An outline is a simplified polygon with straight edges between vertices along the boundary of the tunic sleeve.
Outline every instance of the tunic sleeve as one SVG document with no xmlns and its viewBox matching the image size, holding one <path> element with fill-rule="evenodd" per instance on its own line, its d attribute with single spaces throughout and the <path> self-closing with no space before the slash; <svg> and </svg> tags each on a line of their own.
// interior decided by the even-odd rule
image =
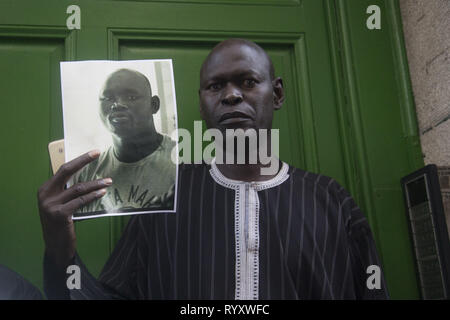
<svg viewBox="0 0 450 320">
<path fill-rule="evenodd" d="M 0 264 L 0 300 L 41 300 L 42 296 L 41 292 L 31 283 L 19 274 L 12 270 L 7 267 Z"/>
<path fill-rule="evenodd" d="M 388 291 L 386 285 L 381 261 L 379 257 L 374 239 L 368 221 L 349 194 L 344 190 L 346 202 L 343 209 L 348 212 L 348 220 L 347 229 L 350 246 L 350 255 L 354 281 L 356 299 L 389 299 Z"/>
</svg>

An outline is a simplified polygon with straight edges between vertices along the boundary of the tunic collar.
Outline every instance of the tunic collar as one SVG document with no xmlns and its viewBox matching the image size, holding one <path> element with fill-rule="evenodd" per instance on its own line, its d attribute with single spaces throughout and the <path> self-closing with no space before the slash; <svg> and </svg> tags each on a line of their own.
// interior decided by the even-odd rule
<svg viewBox="0 0 450 320">
<path fill-rule="evenodd" d="M 224 176 L 217 167 L 214 157 L 211 162 L 211 169 L 209 170 L 210 174 L 215 181 L 219 184 L 227 188 L 233 189 L 237 189 L 243 185 L 248 184 L 258 191 L 275 187 L 286 181 L 289 177 L 288 171 L 289 167 L 288 163 L 282 162 L 282 166 L 276 176 L 268 180 L 262 181 L 258 181 L 250 182 L 231 179 Z"/>
</svg>

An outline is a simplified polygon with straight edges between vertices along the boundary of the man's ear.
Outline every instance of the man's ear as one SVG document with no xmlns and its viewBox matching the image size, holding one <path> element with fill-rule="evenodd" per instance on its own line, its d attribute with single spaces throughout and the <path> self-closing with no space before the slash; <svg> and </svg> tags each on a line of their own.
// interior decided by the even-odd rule
<svg viewBox="0 0 450 320">
<path fill-rule="evenodd" d="M 274 109 L 276 110 L 280 109 L 285 99 L 283 84 L 282 78 L 278 77 L 272 81 L 273 91 L 273 95 Z"/>
<path fill-rule="evenodd" d="M 158 96 L 156 95 L 152 97 L 151 102 L 152 113 L 154 114 L 159 110 L 160 106 L 160 100 Z"/>
</svg>

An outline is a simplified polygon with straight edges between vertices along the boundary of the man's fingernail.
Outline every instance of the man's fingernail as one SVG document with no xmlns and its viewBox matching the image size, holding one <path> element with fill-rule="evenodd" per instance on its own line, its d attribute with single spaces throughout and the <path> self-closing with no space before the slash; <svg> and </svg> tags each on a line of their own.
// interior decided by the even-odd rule
<svg viewBox="0 0 450 320">
<path fill-rule="evenodd" d="M 100 151 L 98 150 L 93 150 L 88 153 L 88 154 L 91 158 L 95 158 L 99 156 L 100 155 Z"/>
<path fill-rule="evenodd" d="M 96 190 L 96 194 L 99 198 L 100 197 L 106 194 L 107 190 L 105 189 L 101 189 L 97 191 Z"/>
<path fill-rule="evenodd" d="M 111 185 L 112 183 L 112 179 L 110 178 L 105 178 L 104 180 L 103 178 L 103 183 L 106 185 Z"/>
</svg>

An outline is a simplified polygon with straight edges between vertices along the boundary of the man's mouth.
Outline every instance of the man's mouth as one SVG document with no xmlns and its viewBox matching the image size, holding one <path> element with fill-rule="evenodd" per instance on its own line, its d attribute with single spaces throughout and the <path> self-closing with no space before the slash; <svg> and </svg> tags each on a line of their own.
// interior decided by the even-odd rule
<svg viewBox="0 0 450 320">
<path fill-rule="evenodd" d="M 126 122 L 130 120 L 130 117 L 128 113 L 119 111 L 120 112 L 115 112 L 111 113 L 108 117 L 109 121 L 113 124 L 120 124 L 124 122 Z"/>
<path fill-rule="evenodd" d="M 224 125 L 229 124 L 233 124 L 247 121 L 252 120 L 252 117 L 247 114 L 242 112 L 236 111 L 237 112 L 232 112 L 223 114 L 219 119 L 219 123 Z"/>
</svg>

